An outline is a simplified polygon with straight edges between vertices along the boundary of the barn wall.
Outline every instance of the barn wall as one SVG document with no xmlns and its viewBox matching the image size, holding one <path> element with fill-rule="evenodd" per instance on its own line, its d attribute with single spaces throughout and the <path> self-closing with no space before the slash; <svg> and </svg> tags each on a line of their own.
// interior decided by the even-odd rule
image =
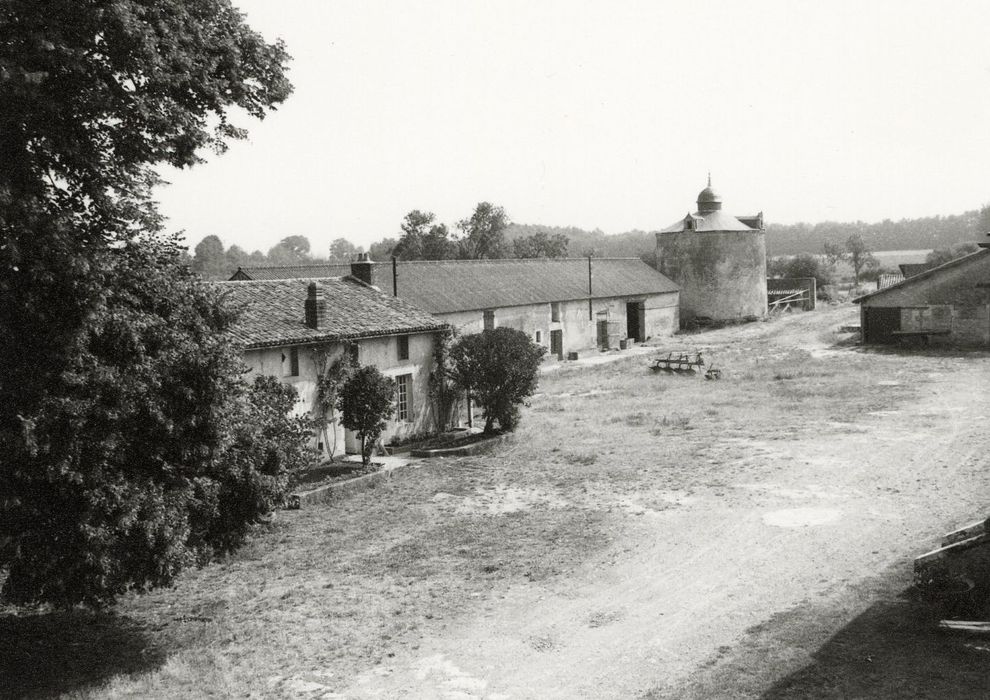
<svg viewBox="0 0 990 700">
<path fill-rule="evenodd" d="M 687 323 L 699 316 L 719 320 L 740 320 L 750 317 L 764 317 L 767 311 L 766 253 L 765 232 L 761 230 L 750 231 L 683 231 L 657 234 L 657 253 L 660 272 L 680 285 L 680 322 Z"/>
<path fill-rule="evenodd" d="M 601 318 L 625 327 L 626 321 L 627 302 L 644 301 L 646 329 L 646 337 L 660 337 L 669 336 L 678 329 L 678 292 L 660 294 L 593 300 L 590 320 L 588 300 L 576 300 L 560 302 L 560 314 L 558 323 L 551 321 L 551 303 L 494 308 L 495 327 L 508 327 L 523 331 L 536 343 L 536 332 L 540 333 L 539 343 L 550 350 L 550 330 L 562 330 L 564 352 L 587 350 L 596 346 L 596 321 Z M 479 333 L 484 329 L 484 310 L 436 314 L 456 329 L 460 334 Z"/>
</svg>

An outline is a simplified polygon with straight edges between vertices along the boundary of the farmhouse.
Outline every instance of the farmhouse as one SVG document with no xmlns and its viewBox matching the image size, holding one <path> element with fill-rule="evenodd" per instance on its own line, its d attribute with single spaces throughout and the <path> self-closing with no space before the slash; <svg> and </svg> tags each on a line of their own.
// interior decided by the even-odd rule
<svg viewBox="0 0 990 700">
<path fill-rule="evenodd" d="M 660 271 L 680 286 L 680 322 L 686 325 L 696 320 L 727 321 L 754 320 L 767 314 L 767 288 L 765 232 L 762 212 L 754 216 L 736 217 L 722 210 L 722 199 L 712 188 L 710 176 L 708 186 L 698 194 L 697 210 L 656 233 L 656 252 Z"/>
<path fill-rule="evenodd" d="M 618 347 L 623 338 L 638 341 L 670 335 L 678 328 L 678 285 L 637 258 L 521 259 L 372 262 L 365 255 L 349 265 L 239 268 L 232 279 L 286 278 L 317 272 L 328 276 L 348 274 L 440 317 L 463 334 L 494 327 L 511 327 L 527 333 L 535 342 L 548 347 L 551 355 L 563 360 L 565 353 L 591 348 L 605 349 Z"/>
<path fill-rule="evenodd" d="M 347 352 L 362 365 L 373 365 L 397 383 L 397 409 L 382 438 L 387 441 L 433 429 L 432 405 L 429 396 L 429 380 L 436 334 L 448 327 L 443 321 L 400 299 L 385 295 L 356 279 L 345 278 L 266 280 L 218 283 L 230 299 L 244 310 L 231 336 L 240 345 L 251 375 L 271 375 L 295 387 L 299 394 L 298 415 L 315 414 L 319 403 L 317 379 L 335 359 Z M 343 447 L 349 452 L 360 452 L 359 439 L 340 425 L 330 425 L 315 436 L 316 447 L 325 452 Z"/>
<path fill-rule="evenodd" d="M 895 343 L 906 338 L 957 345 L 990 346 L 990 250 L 982 243 L 981 250 L 933 268 L 920 272 L 897 283 L 853 300 L 861 305 L 861 325 L 864 343 L 873 344 Z"/>
</svg>

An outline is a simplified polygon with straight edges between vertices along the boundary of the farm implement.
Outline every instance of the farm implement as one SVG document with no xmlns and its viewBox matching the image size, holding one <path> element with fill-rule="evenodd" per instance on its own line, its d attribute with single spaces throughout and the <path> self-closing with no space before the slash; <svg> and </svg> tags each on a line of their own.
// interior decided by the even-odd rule
<svg viewBox="0 0 990 700">
<path fill-rule="evenodd" d="M 666 357 L 660 356 L 653 359 L 650 365 L 650 369 L 655 372 L 664 372 L 668 374 L 675 374 L 692 376 L 704 371 L 705 378 L 709 380 L 716 380 L 721 378 L 721 370 L 715 368 L 713 364 L 705 368 L 705 362 L 700 352 L 692 353 L 676 353 L 670 352 Z"/>
</svg>

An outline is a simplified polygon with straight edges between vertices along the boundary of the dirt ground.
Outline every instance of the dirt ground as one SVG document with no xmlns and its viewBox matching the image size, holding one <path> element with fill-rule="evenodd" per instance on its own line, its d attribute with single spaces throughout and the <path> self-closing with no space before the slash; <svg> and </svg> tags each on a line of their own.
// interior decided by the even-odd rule
<svg viewBox="0 0 990 700">
<path fill-rule="evenodd" d="M 880 408 L 789 434 L 778 432 L 759 405 L 752 406 L 752 429 L 714 437 L 697 451 L 710 466 L 686 489 L 662 483 L 634 492 L 621 506 L 635 522 L 613 546 L 621 556 L 594 559 L 551 586 L 516 586 L 437 635 L 423 639 L 418 649 L 358 675 L 342 695 L 365 697 L 611 697 L 662 696 L 735 697 L 772 691 L 771 684 L 810 664 L 807 640 L 788 651 L 774 644 L 775 669 L 758 669 L 767 687 L 746 687 L 724 672 L 714 688 L 701 680 L 720 659 L 728 658 L 780 612 L 847 599 L 849 590 L 931 546 L 941 532 L 961 522 L 985 516 L 990 508 L 988 360 L 987 356 L 873 356 L 892 375 L 872 388 L 882 400 L 885 389 L 917 385 L 917 394 L 892 398 Z M 855 321 L 846 311 L 717 331 L 697 337 L 716 357 L 728 348 L 769 341 L 771 352 L 807 351 L 813 360 L 842 364 L 855 351 L 832 349 L 817 336 L 824 321 L 836 326 Z M 483 498 L 471 494 L 458 500 L 458 508 L 479 510 L 490 516 L 525 507 L 555 508 L 555 494 L 501 487 Z M 843 600 L 849 620 L 863 611 Z M 809 630 L 825 642 L 833 628 Z M 839 689 L 822 686 L 807 692 L 824 695 Z M 863 608 L 877 601 L 869 593 L 859 603 Z M 990 653 L 981 662 L 990 675 Z M 924 687 L 914 686 L 914 695 L 925 695 Z"/>
<path fill-rule="evenodd" d="M 184 575 L 174 588 L 128 597 L 107 617 L 0 616 L 0 674 L 19 695 L 95 697 L 509 698 L 990 697 L 990 650 L 970 640 L 937 636 L 932 612 L 910 596 L 910 561 L 951 528 L 990 515 L 989 353 L 872 351 L 844 343 L 836 328 L 857 322 L 858 309 L 849 305 L 670 340 L 657 350 L 699 350 L 725 372 L 721 381 L 651 374 L 642 355 L 590 367 L 566 367 L 545 375 L 515 437 L 491 455 L 431 461 L 327 506 L 281 513 L 273 526 L 233 558 Z M 86 649 L 96 649 L 91 663 L 73 662 Z"/>
</svg>

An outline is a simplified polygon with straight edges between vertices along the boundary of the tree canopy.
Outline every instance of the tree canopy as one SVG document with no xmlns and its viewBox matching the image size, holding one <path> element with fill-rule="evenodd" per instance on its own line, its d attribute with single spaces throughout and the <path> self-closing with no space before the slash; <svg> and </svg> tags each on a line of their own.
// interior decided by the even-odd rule
<svg viewBox="0 0 990 700">
<path fill-rule="evenodd" d="M 526 333 L 513 328 L 499 327 L 485 330 L 481 333 L 461 336 L 450 349 L 451 375 L 457 385 L 471 394 L 484 409 L 486 417 L 485 433 L 493 432 L 496 420 L 502 430 L 513 431 L 518 422 L 520 404 L 535 392 L 538 382 L 539 365 L 547 349 L 532 342 Z"/>
<path fill-rule="evenodd" d="M 0 5 L 0 237 L 0 348 L 6 369 L 0 376 L 0 567 L 9 570 L 2 594 L 14 602 L 103 603 L 126 588 L 164 584 L 187 562 L 236 540 L 243 527 L 277 497 L 278 485 L 261 486 L 245 510 L 229 505 L 264 473 L 278 480 L 281 458 L 258 465 L 259 453 L 244 447 L 245 464 L 230 451 L 251 416 L 237 360 L 222 335 L 232 319 L 217 296 L 185 274 L 176 242 L 157 240 L 162 224 L 152 197 L 157 165 L 192 166 L 246 133 L 227 118 L 232 109 L 259 119 L 284 100 L 292 89 L 284 73 L 288 57 L 281 42 L 269 43 L 247 26 L 228 0 L 10 0 Z"/>
</svg>

